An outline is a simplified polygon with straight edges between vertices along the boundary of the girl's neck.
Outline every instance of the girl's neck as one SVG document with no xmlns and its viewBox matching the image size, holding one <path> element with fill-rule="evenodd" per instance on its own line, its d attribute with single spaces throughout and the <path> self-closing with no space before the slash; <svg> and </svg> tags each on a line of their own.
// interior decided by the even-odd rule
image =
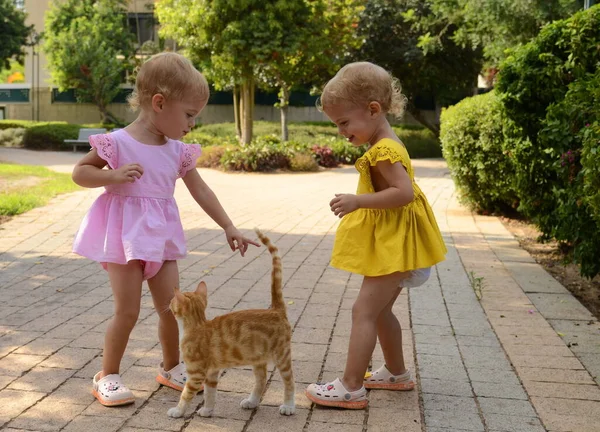
<svg viewBox="0 0 600 432">
<path fill-rule="evenodd" d="M 142 111 L 136 119 L 124 129 L 136 140 L 149 145 L 162 145 L 169 141 L 167 137 L 159 131 L 151 117 L 147 115 Z"/>
<path fill-rule="evenodd" d="M 375 129 L 368 142 L 370 148 L 382 139 L 387 138 L 397 141 L 400 141 L 388 121 L 384 118 L 380 125 Z"/>
</svg>

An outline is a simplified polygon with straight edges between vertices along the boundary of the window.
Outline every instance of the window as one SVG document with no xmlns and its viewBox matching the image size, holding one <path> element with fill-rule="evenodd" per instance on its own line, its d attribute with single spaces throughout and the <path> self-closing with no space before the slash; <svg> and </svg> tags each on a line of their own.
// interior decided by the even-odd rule
<svg viewBox="0 0 600 432">
<path fill-rule="evenodd" d="M 154 40 L 155 26 L 155 22 L 154 18 L 153 13 L 128 13 L 128 23 L 130 31 L 138 38 L 138 42 L 141 46 L 145 42 L 149 41 Z"/>
<path fill-rule="evenodd" d="M 18 9 L 24 9 L 25 7 L 25 0 L 13 0 L 14 2 L 15 7 Z"/>
<path fill-rule="evenodd" d="M 5 118 L 5 108 L 4 106 L 0 106 L 0 120 L 4 120 Z"/>
</svg>

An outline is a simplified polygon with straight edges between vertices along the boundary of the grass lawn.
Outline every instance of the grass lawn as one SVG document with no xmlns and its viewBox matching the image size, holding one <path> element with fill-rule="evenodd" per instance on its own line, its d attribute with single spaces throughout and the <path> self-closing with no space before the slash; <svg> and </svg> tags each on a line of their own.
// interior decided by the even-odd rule
<svg viewBox="0 0 600 432">
<path fill-rule="evenodd" d="M 54 172 L 44 167 L 12 164 L 0 162 L 0 216 L 14 216 L 25 212 L 33 208 L 44 205 L 52 198 L 59 194 L 80 189 L 71 179 L 70 175 Z"/>
</svg>

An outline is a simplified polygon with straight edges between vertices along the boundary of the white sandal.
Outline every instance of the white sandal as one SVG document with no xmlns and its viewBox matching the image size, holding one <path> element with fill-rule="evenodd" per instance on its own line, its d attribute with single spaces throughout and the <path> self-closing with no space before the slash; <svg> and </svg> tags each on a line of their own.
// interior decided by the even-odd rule
<svg viewBox="0 0 600 432">
<path fill-rule="evenodd" d="M 413 390 L 415 386 L 415 382 L 410 371 L 408 369 L 404 374 L 398 375 L 393 375 L 387 368 L 385 364 L 375 371 L 365 373 L 364 386 L 368 389 L 380 389 L 402 391 L 408 391 Z"/>
<path fill-rule="evenodd" d="M 356 391 L 350 392 L 344 387 L 339 378 L 332 382 L 324 384 L 317 383 L 309 385 L 305 392 L 308 399 L 318 405 L 342 408 L 351 409 L 364 409 L 368 405 L 368 401 L 366 397 L 366 389 L 363 387 Z"/>
<path fill-rule="evenodd" d="M 116 406 L 128 404 L 135 402 L 135 398 L 133 394 L 122 382 L 122 380 L 119 374 L 110 374 L 98 380 L 98 376 L 102 373 L 98 372 L 93 379 L 93 388 L 92 393 L 101 404 L 105 406 Z"/>
<path fill-rule="evenodd" d="M 168 371 L 164 370 L 162 361 L 160 367 L 159 375 L 156 377 L 156 381 L 162 385 L 167 386 L 179 391 L 183 391 L 183 389 L 187 380 L 187 373 L 186 368 L 184 362 L 180 362 L 177 366 Z"/>
</svg>

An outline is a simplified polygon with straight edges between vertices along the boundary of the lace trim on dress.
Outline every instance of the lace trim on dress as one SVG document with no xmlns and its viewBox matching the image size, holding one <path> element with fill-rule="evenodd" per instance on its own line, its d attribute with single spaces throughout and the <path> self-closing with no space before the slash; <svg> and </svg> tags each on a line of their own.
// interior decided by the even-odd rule
<svg viewBox="0 0 600 432">
<path fill-rule="evenodd" d="M 380 161 L 389 160 L 393 163 L 400 162 L 405 163 L 400 153 L 392 148 L 386 147 L 379 147 L 376 152 L 369 153 L 367 156 L 372 166 L 373 165 Z"/>
<path fill-rule="evenodd" d="M 99 134 L 97 135 L 93 135 L 89 137 L 89 141 L 91 146 L 97 150 L 99 156 L 103 159 L 107 161 L 109 165 L 112 169 L 116 169 L 117 159 L 117 151 L 116 146 L 113 142 L 109 134 Z"/>
<path fill-rule="evenodd" d="M 357 160 L 356 165 L 357 170 L 364 172 L 369 172 L 369 167 L 376 165 L 378 161 L 390 160 L 391 163 L 401 162 L 405 166 L 407 166 L 401 154 L 397 151 L 393 149 L 388 147 L 383 146 L 379 148 L 372 149 L 372 151 L 368 151 L 365 155 Z"/>
<path fill-rule="evenodd" d="M 196 159 L 198 158 L 201 152 L 200 146 L 196 144 L 193 145 L 183 144 L 183 153 L 181 158 L 181 162 L 178 174 L 179 177 L 183 177 L 187 172 L 195 166 Z"/>
</svg>

